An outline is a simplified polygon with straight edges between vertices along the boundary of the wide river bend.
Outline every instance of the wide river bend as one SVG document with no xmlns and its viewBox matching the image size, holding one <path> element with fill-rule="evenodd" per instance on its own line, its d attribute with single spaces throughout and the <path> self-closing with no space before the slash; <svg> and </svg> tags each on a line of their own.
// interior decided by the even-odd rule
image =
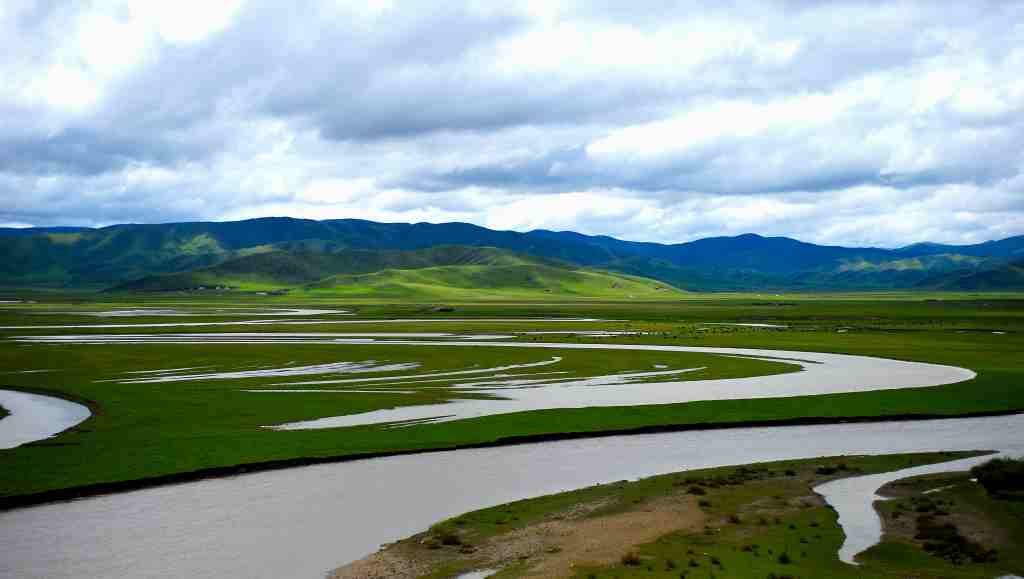
<svg viewBox="0 0 1024 579">
<path fill-rule="evenodd" d="M 602 483 L 697 468 L 832 455 L 989 449 L 1024 455 L 1024 414 L 1000 417 L 695 431 L 560 441 L 504 447 L 425 453 L 255 473 L 0 512 L 0 578 L 120 577 L 320 577 L 334 567 L 366 555 L 385 543 L 413 534 L 446 517 L 504 502 Z"/>
</svg>

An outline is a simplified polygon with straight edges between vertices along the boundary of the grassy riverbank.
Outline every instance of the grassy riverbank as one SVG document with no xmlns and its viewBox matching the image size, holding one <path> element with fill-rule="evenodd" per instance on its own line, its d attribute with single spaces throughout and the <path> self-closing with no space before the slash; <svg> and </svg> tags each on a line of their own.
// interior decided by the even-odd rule
<svg viewBox="0 0 1024 579">
<path fill-rule="evenodd" d="M 975 474 L 961 472 L 921 476 L 891 483 L 882 488 L 880 493 L 893 499 L 876 504 L 885 528 L 884 542 L 865 553 L 868 560 L 910 562 L 927 572 L 927 576 L 953 576 L 947 570 L 952 567 L 964 573 L 975 571 L 978 576 L 998 576 L 1011 572 L 1020 575 L 1024 569 L 1024 555 L 1018 547 L 1024 543 L 1024 502 L 999 496 L 972 480 Z M 1019 488 L 1024 481 L 1018 476 L 1016 482 Z"/>
<path fill-rule="evenodd" d="M 372 576 L 385 570 L 386 576 L 447 578 L 472 569 L 502 569 L 495 578 L 540 577 L 609 578 L 613 577 L 692 578 L 838 577 L 879 578 L 918 576 L 958 578 L 991 577 L 1024 570 L 1024 560 L 1012 548 L 988 562 L 955 562 L 927 553 L 918 542 L 889 533 L 882 543 L 860 556 L 861 567 L 841 563 L 836 555 L 844 537 L 833 512 L 811 488 L 836 478 L 889 471 L 968 456 L 972 453 L 931 453 L 927 454 L 820 458 L 693 471 L 606 485 L 516 502 L 459 516 L 437 524 L 428 531 L 386 547 L 381 552 L 335 571 L 336 579 Z M 983 518 L 1003 533 L 999 547 L 1024 540 L 1020 525 L 990 509 Z M 975 485 L 964 492 L 973 496 L 985 492 Z"/>
<path fill-rule="evenodd" d="M 327 324 L 195 326 L 184 328 L 0 329 L 7 346 L 0 353 L 1 384 L 89 401 L 96 415 L 74 430 L 49 440 L 0 453 L 0 496 L 15 497 L 56 490 L 130 481 L 271 461 L 313 460 L 591 433 L 801 421 L 956 415 L 1024 410 L 1024 301 L 1005 299 L 947 299 L 930 301 L 890 295 L 853 300 L 848 296 L 730 296 L 670 303 L 550 303 L 418 305 L 373 305 L 322 300 L 290 301 L 286 298 L 164 298 L 135 302 L 107 296 L 88 300 L 39 295 L 39 303 L 0 308 L 0 326 L 26 326 L 76 324 L 201 323 L 260 319 L 269 322 L 297 317 L 229 316 L 219 308 L 311 307 L 353 309 L 359 318 L 427 318 L 429 322 L 345 325 Z M 207 332 L 433 332 L 494 333 L 571 330 L 630 330 L 638 335 L 594 338 L 556 334 L 515 336 L 522 341 L 606 342 L 763 348 L 854 353 L 962 366 L 979 372 L 974 381 L 934 388 L 744 401 L 723 401 L 636 407 L 547 410 L 393 429 L 372 427 L 275 433 L 259 426 L 402 405 L 438 402 L 456 396 L 451 380 L 413 389 L 412 395 L 392 392 L 273 395 L 240 392 L 282 382 L 281 378 L 206 379 L 160 383 L 126 383 L 132 372 L 191 367 L 200 373 L 370 360 L 389 363 L 420 363 L 419 373 L 536 362 L 556 355 L 564 358 L 555 369 L 583 377 L 667 366 L 674 368 L 707 366 L 707 370 L 683 376 L 689 379 L 756 375 L 793 369 L 777 363 L 705 355 L 628 352 L 615 355 L 599 351 L 384 346 L 337 343 L 328 345 L 106 344 L 27 344 L 8 341 L 15 336 L 51 334 Z M 177 308 L 194 315 L 99 318 L 87 314 L 112 308 Z M 607 322 L 485 321 L 481 318 L 540 318 L 544 317 L 597 317 Z M 730 326 L 752 323 L 786 327 Z"/>
</svg>

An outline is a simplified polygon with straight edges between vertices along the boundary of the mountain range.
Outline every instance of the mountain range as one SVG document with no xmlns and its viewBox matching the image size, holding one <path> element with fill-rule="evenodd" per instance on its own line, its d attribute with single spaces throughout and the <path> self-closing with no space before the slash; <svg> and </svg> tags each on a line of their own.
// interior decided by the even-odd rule
<svg viewBox="0 0 1024 579">
<path fill-rule="evenodd" d="M 480 269 L 527 268 L 533 273 L 520 275 L 517 287 L 557 291 L 581 282 L 572 276 L 613 274 L 598 285 L 624 287 L 644 277 L 663 283 L 642 282 L 645 289 L 662 292 L 672 287 L 696 291 L 843 291 L 904 289 L 969 290 L 1024 290 L 1024 235 L 972 245 L 920 243 L 896 249 L 823 246 L 784 237 L 763 237 L 755 234 L 707 238 L 676 245 L 626 241 L 610 237 L 541 230 L 527 232 L 497 231 L 466 223 L 383 223 L 351 219 L 321 221 L 276 217 L 231 222 L 199 222 L 117 225 L 100 228 L 57 227 L 20 229 L 0 228 L 0 285 L 11 287 L 41 286 L 79 288 L 115 288 L 139 291 L 218 285 L 255 288 L 300 287 L 308 291 L 372 286 L 393 288 L 416 283 L 480 285 L 486 281 Z M 435 268 L 430 280 L 409 280 L 410 272 Z M 536 281 L 559 271 L 558 281 Z"/>
</svg>

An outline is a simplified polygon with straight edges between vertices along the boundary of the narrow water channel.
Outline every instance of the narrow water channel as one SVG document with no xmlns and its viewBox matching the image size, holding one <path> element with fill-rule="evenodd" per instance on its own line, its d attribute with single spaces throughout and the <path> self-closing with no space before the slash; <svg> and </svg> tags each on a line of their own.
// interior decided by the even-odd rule
<svg viewBox="0 0 1024 579">
<path fill-rule="evenodd" d="M 321 577 L 330 569 L 375 551 L 380 545 L 413 534 L 444 518 L 500 503 L 606 482 L 698 468 L 833 455 L 989 449 L 1024 455 L 1024 414 L 1005 417 L 718 430 L 607 437 L 492 448 L 429 453 L 265 472 L 144 490 L 0 513 L 0 578 L 121 577 Z"/>
<path fill-rule="evenodd" d="M 9 449 L 31 442 L 48 438 L 84 421 L 91 413 L 86 406 L 55 397 L 10 390 L 0 390 L 0 404 L 11 413 L 0 420 L 0 449 Z"/>
<path fill-rule="evenodd" d="M 992 454 L 947 462 L 920 466 L 883 473 L 863 476 L 844 478 L 826 483 L 815 488 L 837 512 L 839 522 L 845 534 L 845 538 L 839 552 L 839 559 L 847 563 L 857 565 L 856 556 L 879 542 L 883 533 L 881 520 L 874 506 L 874 502 L 885 499 L 876 493 L 885 484 L 906 478 L 935 473 L 964 471 L 992 459 Z"/>
</svg>

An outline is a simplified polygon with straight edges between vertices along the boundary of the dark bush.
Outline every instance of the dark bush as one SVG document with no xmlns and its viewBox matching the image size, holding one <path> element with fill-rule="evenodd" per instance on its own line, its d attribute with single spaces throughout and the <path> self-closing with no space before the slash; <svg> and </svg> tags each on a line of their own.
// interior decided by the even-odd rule
<svg viewBox="0 0 1024 579">
<path fill-rule="evenodd" d="M 441 544 L 447 546 L 456 546 L 462 544 L 460 537 L 456 534 L 450 531 L 442 531 L 437 537 Z"/>
<path fill-rule="evenodd" d="M 625 554 L 621 557 L 621 563 L 626 566 L 639 566 L 641 562 L 640 556 L 634 552 L 630 552 Z"/>
<path fill-rule="evenodd" d="M 971 473 L 986 490 L 991 495 L 997 498 L 1012 500 L 1024 500 L 1024 460 L 1016 459 L 994 459 L 972 469 Z"/>
<path fill-rule="evenodd" d="M 993 549 L 989 549 L 962 536 L 956 526 L 948 522 L 944 523 L 936 521 L 933 515 L 924 515 L 917 518 L 918 533 L 914 536 L 916 540 L 924 541 L 923 548 L 934 555 L 946 559 L 955 564 L 960 564 L 966 560 L 978 563 L 990 562 L 996 559 L 997 552 Z"/>
</svg>

